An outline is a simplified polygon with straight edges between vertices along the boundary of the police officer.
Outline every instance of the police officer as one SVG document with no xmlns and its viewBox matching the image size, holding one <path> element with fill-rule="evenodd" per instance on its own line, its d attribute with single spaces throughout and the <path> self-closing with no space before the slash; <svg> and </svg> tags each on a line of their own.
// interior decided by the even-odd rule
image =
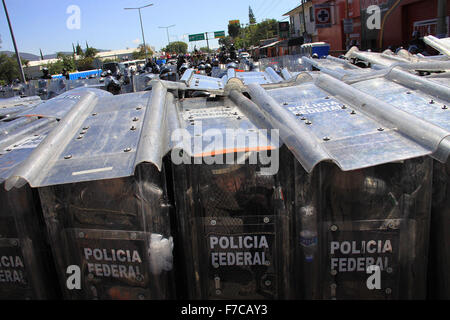
<svg viewBox="0 0 450 320">
<path fill-rule="evenodd" d="M 52 79 L 51 74 L 50 76 L 49 71 L 47 67 L 45 67 L 42 69 L 43 75 L 40 79 Z"/>
<path fill-rule="evenodd" d="M 66 78 L 68 80 L 70 80 L 70 76 L 66 68 L 63 68 L 62 72 L 62 76 Z"/>
<path fill-rule="evenodd" d="M 207 76 L 211 76 L 212 71 L 212 67 L 211 64 L 207 63 L 206 65 L 205 63 L 205 72 Z"/>
<path fill-rule="evenodd" d="M 230 49 L 229 56 L 231 60 L 236 60 L 237 56 L 235 46 L 234 48 L 234 44 L 233 43 L 230 47 Z"/>
</svg>

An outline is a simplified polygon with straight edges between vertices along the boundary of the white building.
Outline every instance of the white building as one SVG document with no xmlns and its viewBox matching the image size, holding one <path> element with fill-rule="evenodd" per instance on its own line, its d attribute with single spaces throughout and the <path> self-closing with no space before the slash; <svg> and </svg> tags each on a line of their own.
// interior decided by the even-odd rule
<svg viewBox="0 0 450 320">
<path fill-rule="evenodd" d="M 315 27 L 314 16 L 314 8 L 311 0 L 306 0 L 305 3 L 300 5 L 286 13 L 282 16 L 289 16 L 290 18 L 291 37 L 299 37 L 304 36 L 305 31 L 311 37 L 310 41 L 317 41 L 317 31 Z M 305 39 L 305 43 L 308 39 Z"/>
</svg>

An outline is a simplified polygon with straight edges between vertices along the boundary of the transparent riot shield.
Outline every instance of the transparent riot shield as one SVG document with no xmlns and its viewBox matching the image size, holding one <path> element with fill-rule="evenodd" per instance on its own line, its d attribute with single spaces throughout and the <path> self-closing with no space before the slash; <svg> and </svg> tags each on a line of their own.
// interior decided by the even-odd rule
<svg viewBox="0 0 450 320">
<path fill-rule="evenodd" d="M 188 299 L 277 299 L 290 298 L 291 274 L 293 253 L 291 248 L 290 213 L 286 208 L 283 196 L 283 191 L 277 172 L 267 172 L 267 162 L 260 160 L 269 157 L 275 161 L 278 149 L 273 136 L 267 140 L 266 134 L 255 136 L 259 129 L 247 117 L 240 107 L 227 98 L 193 98 L 180 101 L 180 118 L 184 120 L 182 126 L 188 131 L 181 135 L 189 140 L 181 151 L 187 161 L 181 163 L 173 162 L 174 193 L 177 213 L 178 235 L 177 242 L 181 263 L 184 267 L 185 293 Z M 204 143 L 202 148 L 198 148 L 200 140 Z"/>
<path fill-rule="evenodd" d="M 18 165 L 37 147 L 44 138 L 56 125 L 56 121 L 39 120 L 31 118 L 20 118 L 7 122 L 0 122 L 0 201 L 1 205 L 0 214 L 0 299 L 56 299 L 60 297 L 56 275 L 49 245 L 46 237 L 45 226 L 38 194 L 36 190 L 31 188 L 28 184 L 16 189 L 6 191 L 4 182 Z"/>
<path fill-rule="evenodd" d="M 123 178 L 66 184 L 40 188 L 39 191 L 49 232 L 58 273 L 65 297 L 69 299 L 129 299 L 134 300 L 174 298 L 174 283 L 172 279 L 172 257 L 173 241 L 170 235 L 169 206 L 166 198 L 164 175 L 151 165 L 142 165 L 137 168 L 136 176 Z M 67 271 L 80 268 L 80 286 L 76 288 L 76 278 L 71 278 Z"/>
<path fill-rule="evenodd" d="M 273 299 L 287 297 L 289 282 L 285 281 L 288 276 L 290 254 L 288 215 L 281 197 L 282 192 L 275 176 L 261 176 L 258 165 L 223 165 L 209 166 L 205 165 L 179 166 L 174 167 L 175 195 L 178 200 L 178 216 L 183 221 L 179 222 L 187 276 L 188 297 L 195 299 Z"/>
<path fill-rule="evenodd" d="M 443 164 L 434 160 L 433 185 L 433 196 L 431 222 L 430 234 L 429 275 L 428 298 L 435 299 L 450 299 L 450 278 L 448 274 L 450 266 L 450 249 L 448 245 L 448 229 L 450 225 L 450 160 Z"/>
<path fill-rule="evenodd" d="M 424 299 L 426 294 L 428 241 L 430 217 L 432 167 L 431 158 L 418 158 L 414 159 L 346 172 L 331 164 L 321 163 L 310 175 L 295 161 L 290 165 L 281 165 L 282 168 L 292 168 L 295 173 L 293 180 L 295 184 L 294 193 L 286 195 L 287 202 L 291 201 L 295 202 L 295 237 L 297 252 L 297 262 L 300 279 L 296 282 L 302 286 L 298 288 L 302 298 L 311 299 Z"/>
<path fill-rule="evenodd" d="M 45 237 L 45 226 L 40 208 L 39 198 L 36 191 L 27 186 L 6 192 L 3 182 L 0 186 L 0 202 L 2 206 L 0 214 L 0 299 L 4 300 L 41 299 L 55 299 L 59 297 L 58 285 L 48 244 Z"/>
</svg>

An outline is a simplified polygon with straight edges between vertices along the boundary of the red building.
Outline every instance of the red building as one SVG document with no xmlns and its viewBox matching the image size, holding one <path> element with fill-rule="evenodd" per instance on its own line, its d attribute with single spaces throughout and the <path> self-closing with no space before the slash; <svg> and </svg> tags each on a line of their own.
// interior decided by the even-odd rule
<svg viewBox="0 0 450 320">
<path fill-rule="evenodd" d="M 318 34 L 318 41 L 323 41 L 329 43 L 331 51 L 337 52 L 347 50 L 347 45 L 351 40 L 355 40 L 364 49 L 382 50 L 390 46 L 407 46 L 412 34 L 413 30 L 418 30 L 422 37 L 429 34 L 436 35 L 436 31 L 438 10 L 438 0 L 312 0 L 313 4 L 322 4 L 329 3 L 331 6 L 332 23 L 330 28 L 317 28 Z M 371 30 L 367 27 L 368 20 L 373 14 L 368 13 L 367 9 L 374 4 L 380 8 L 380 28 L 376 28 Z M 353 25 L 353 31 L 345 35 L 343 21 L 344 18 L 352 19 Z M 446 14 L 447 28 L 447 37 L 449 33 L 450 0 L 447 0 L 447 10 Z"/>
</svg>

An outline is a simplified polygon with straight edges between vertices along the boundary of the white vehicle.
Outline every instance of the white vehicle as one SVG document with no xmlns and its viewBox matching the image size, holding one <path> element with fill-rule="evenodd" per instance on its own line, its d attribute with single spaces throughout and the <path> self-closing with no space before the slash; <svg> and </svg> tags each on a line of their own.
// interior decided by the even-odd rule
<svg viewBox="0 0 450 320">
<path fill-rule="evenodd" d="M 136 71 L 137 70 L 137 66 L 139 65 L 142 67 L 146 66 L 145 65 L 145 60 L 135 60 L 131 61 L 126 61 L 119 63 L 119 68 L 122 74 L 124 74 L 124 70 L 127 68 L 129 68 L 130 72 L 132 70 Z"/>
<path fill-rule="evenodd" d="M 239 55 L 240 58 L 248 58 L 246 59 L 250 58 L 250 54 L 247 52 L 241 52 Z"/>
</svg>

